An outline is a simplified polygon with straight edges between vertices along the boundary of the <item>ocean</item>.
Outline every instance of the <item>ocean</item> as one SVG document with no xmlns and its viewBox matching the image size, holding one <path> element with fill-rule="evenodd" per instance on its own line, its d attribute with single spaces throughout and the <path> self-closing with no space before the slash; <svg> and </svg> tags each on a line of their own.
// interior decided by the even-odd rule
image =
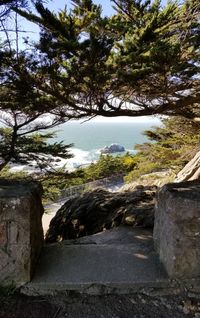
<svg viewBox="0 0 200 318">
<path fill-rule="evenodd" d="M 50 130 L 56 132 L 56 136 L 49 142 L 58 142 L 63 141 L 64 144 L 75 144 L 69 150 L 73 157 L 69 159 L 55 158 L 54 168 L 60 168 L 65 166 L 67 170 L 71 171 L 81 166 L 87 165 L 98 160 L 100 154 L 100 150 L 106 146 L 109 146 L 114 143 L 119 144 L 125 148 L 125 152 L 119 155 L 127 153 L 133 154 L 137 152 L 133 148 L 137 144 L 143 143 L 148 140 L 143 134 L 144 131 L 154 126 L 161 126 L 161 121 L 157 118 L 145 118 L 141 119 L 129 118 L 123 121 L 113 119 L 111 120 L 91 120 L 86 122 L 76 121 L 71 121 L 54 128 L 55 129 Z M 10 167 L 13 172 L 24 170 L 29 173 L 39 171 L 36 163 L 32 161 L 32 165 L 11 164 Z"/>
<path fill-rule="evenodd" d="M 132 123 L 129 119 L 129 121 L 98 121 L 91 121 L 82 123 L 78 122 L 68 122 L 53 130 L 57 132 L 57 136 L 51 141 L 62 141 L 66 144 L 74 143 L 74 145 L 69 151 L 75 156 L 67 161 L 63 160 L 56 166 L 61 167 L 65 162 L 68 169 L 72 169 L 82 165 L 86 165 L 97 160 L 100 155 L 100 149 L 113 143 L 119 144 L 125 147 L 125 152 L 135 153 L 134 146 L 139 143 L 147 142 L 147 137 L 143 135 L 143 131 L 155 126 L 160 126 L 161 124 L 160 120 L 156 118 L 149 119 L 145 119 L 142 123 L 141 119 L 138 123 L 135 118 Z"/>
</svg>

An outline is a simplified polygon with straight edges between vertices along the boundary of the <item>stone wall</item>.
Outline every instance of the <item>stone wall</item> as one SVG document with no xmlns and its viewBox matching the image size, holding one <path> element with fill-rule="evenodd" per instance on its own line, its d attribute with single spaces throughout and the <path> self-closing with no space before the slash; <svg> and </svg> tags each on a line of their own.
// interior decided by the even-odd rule
<svg viewBox="0 0 200 318">
<path fill-rule="evenodd" d="M 170 277 L 179 278 L 191 278 L 200 277 L 200 181 L 189 181 L 182 183 L 165 185 L 158 193 L 156 210 L 155 214 L 154 235 L 154 240 L 156 249 Z"/>
<path fill-rule="evenodd" d="M 3 285 L 14 284 L 18 286 L 30 281 L 43 244 L 43 232 L 41 220 L 43 212 L 41 197 L 42 189 L 39 183 L 35 182 L 21 182 L 0 180 L 0 284 Z"/>
</svg>

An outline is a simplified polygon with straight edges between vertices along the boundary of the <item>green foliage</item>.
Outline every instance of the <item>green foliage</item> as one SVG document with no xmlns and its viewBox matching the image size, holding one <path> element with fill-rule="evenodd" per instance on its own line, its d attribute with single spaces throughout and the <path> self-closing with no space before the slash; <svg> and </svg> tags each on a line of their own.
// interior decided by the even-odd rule
<svg viewBox="0 0 200 318">
<path fill-rule="evenodd" d="M 32 164 L 32 162 L 36 162 L 36 167 L 42 169 L 50 169 L 52 162 L 54 162 L 56 156 L 67 159 L 72 157 L 68 150 L 72 145 L 65 145 L 61 142 L 49 143 L 50 139 L 55 137 L 55 133 L 42 133 L 44 134 L 36 133 L 28 134 L 27 132 L 23 134 L 18 133 L 14 142 L 13 149 L 11 147 L 13 140 L 13 129 L 9 128 L 0 128 L 0 141 L 1 139 L 0 148 L 0 157 L 3 159 L 5 163 L 9 163 L 10 161 L 23 164 Z M 4 164 L 1 165 L 4 167 Z"/>
<path fill-rule="evenodd" d="M 9 167 L 7 166 L 3 168 L 0 172 L 0 178 L 3 179 L 15 179 L 19 180 L 21 179 L 23 180 L 29 178 L 33 178 L 29 176 L 28 175 L 26 172 L 22 171 L 14 172 L 14 173 L 10 171 Z"/>
<path fill-rule="evenodd" d="M 85 179 L 86 181 L 90 181 L 97 180 L 103 178 L 112 176 L 118 174 L 124 174 L 131 170 L 134 166 L 135 164 L 134 159 L 135 158 L 128 154 L 124 155 L 126 156 L 119 156 L 115 157 L 111 155 L 101 155 L 99 159 L 96 163 L 93 163 L 88 167 L 84 169 Z"/>
<path fill-rule="evenodd" d="M 48 202 L 50 200 L 54 201 L 60 196 L 61 190 L 68 188 L 68 187 L 80 185 L 89 182 L 101 179 L 107 177 L 111 177 L 120 174 L 125 174 L 132 170 L 136 163 L 135 156 L 129 155 L 128 153 L 123 156 L 119 156 L 115 157 L 110 155 L 101 155 L 98 161 L 89 165 L 88 167 L 84 168 L 80 168 L 73 172 L 69 174 L 62 170 L 58 171 L 53 174 L 50 173 L 41 178 L 41 180 L 44 190 L 44 202 Z"/>
<path fill-rule="evenodd" d="M 127 174 L 127 176 L 125 176 L 125 180 L 126 182 L 130 182 L 135 180 L 141 176 L 141 175 L 153 172 L 155 171 L 162 170 L 162 168 L 157 164 L 159 163 L 148 162 L 144 162 L 140 161 L 134 170 Z"/>
<path fill-rule="evenodd" d="M 55 184 L 53 183 L 52 185 L 52 178 L 55 179 L 53 176 L 47 183 L 47 181 L 42 182 L 43 190 L 44 188 L 43 202 L 44 204 L 48 203 L 52 201 L 52 202 L 56 202 L 59 198 L 61 194 L 61 188 L 60 183 Z"/>
<path fill-rule="evenodd" d="M 157 114 L 182 115 L 189 118 L 200 116 L 199 103 L 200 98 L 199 87 L 199 47 L 200 43 L 199 30 L 200 5 L 198 0 L 186 0 L 181 3 L 177 1 L 169 1 L 164 7 L 159 0 L 151 1 L 129 0 L 113 0 L 115 13 L 112 17 L 103 17 L 101 7 L 88 0 L 73 0 L 74 8 L 68 12 L 66 8 L 57 15 L 51 12 L 41 4 L 36 5 L 38 16 L 20 10 L 16 11 L 26 18 L 42 26 L 40 42 L 37 46 L 41 53 L 40 60 L 42 67 L 42 73 L 46 80 L 41 89 L 67 106 L 63 111 L 68 118 L 77 118 L 100 115 L 111 117 L 124 115 L 129 116 L 139 116 Z M 187 94 L 182 93 L 187 89 Z"/>
<path fill-rule="evenodd" d="M 136 145 L 137 152 L 134 156 L 127 153 L 123 156 L 101 155 L 98 161 L 85 168 L 80 168 L 72 173 L 68 173 L 63 169 L 58 170 L 53 173 L 49 172 L 39 177 L 44 189 L 44 202 L 55 201 L 59 198 L 62 190 L 72 186 L 80 185 L 88 182 L 97 180 L 102 178 L 109 177 L 119 174 L 125 175 L 126 182 L 131 182 L 135 180 L 141 180 L 145 174 L 151 174 L 146 181 L 155 182 L 160 176 L 155 173 L 170 170 L 171 174 L 165 176 L 165 180 L 172 181 L 171 177 L 175 175 L 195 154 L 199 150 L 200 130 L 200 123 L 185 119 L 181 117 L 162 119 L 163 123 L 161 127 L 155 127 L 143 133 L 151 140 L 142 144 Z M 1 171 L 1 176 L 8 178 L 18 177 L 23 178 L 27 176 L 23 173 L 11 174 L 7 168 Z"/>
<path fill-rule="evenodd" d="M 57 99 L 46 92 L 44 93 L 40 87 L 45 80 L 42 76 L 42 66 L 39 62 L 37 54 L 33 55 L 28 53 L 3 50 L 0 66 L 0 81 L 1 85 L 0 96 L 0 119 L 4 126 L 0 130 L 0 157 L 1 161 L 0 166 L 0 170 L 5 167 L 8 163 L 12 161 L 20 163 L 29 163 L 33 160 L 37 162 L 39 168 L 43 169 L 50 165 L 53 158 L 49 156 L 58 156 L 66 159 L 71 157 L 68 150 L 71 145 L 64 145 L 62 142 L 49 144 L 47 139 L 51 139 L 55 136 L 51 133 L 45 133 L 46 130 L 63 123 L 62 109 L 62 105 Z"/>
<path fill-rule="evenodd" d="M 182 118 L 176 117 L 178 118 L 173 118 L 163 119 L 163 127 L 156 127 L 151 130 L 145 131 L 144 134 L 151 140 L 156 141 L 153 143 L 146 143 L 139 145 L 135 147 L 138 152 L 135 158 L 137 162 L 134 170 L 129 173 L 126 177 L 126 181 L 130 182 L 137 179 L 142 175 L 158 171 L 166 170 L 170 169 L 174 173 L 178 172 L 195 154 L 199 150 L 200 130 L 200 123 L 189 120 Z"/>
<path fill-rule="evenodd" d="M 114 0 L 115 14 L 110 17 L 104 17 L 100 6 L 95 4 L 90 0 L 73 0 L 74 8 L 68 12 L 67 7 L 56 15 L 45 8 L 41 1 L 36 1 L 37 15 L 20 9 L 21 5 L 26 7 L 27 1 L 11 1 L 1 3 L 39 25 L 41 29 L 40 42 L 31 50 L 21 52 L 10 49 L 9 40 L 6 46 L 0 44 L 0 105 L 1 119 L 7 128 L 0 129 L 0 154 L 1 160 L 0 169 L 4 168 L 10 161 L 28 163 L 35 160 L 40 168 L 45 168 L 52 163 L 49 155 L 69 158 L 68 147 L 60 143 L 49 144 L 47 140 L 51 135 L 43 133 L 44 129 L 51 128 L 69 119 L 101 115 L 109 117 L 122 115 L 129 116 L 150 115 L 154 114 L 181 115 L 191 119 L 200 116 L 200 88 L 199 84 L 200 56 L 199 46 L 200 42 L 200 5 L 198 0 L 170 1 L 163 7 L 160 1 Z M 57 172 L 58 177 L 50 175 L 42 182 L 52 197 L 58 196 L 57 185 L 61 188 L 109 176 L 118 173 L 130 173 L 127 178 L 135 178 L 142 173 L 148 173 L 157 169 L 180 168 L 190 157 L 192 153 L 198 146 L 199 132 L 193 129 L 193 120 L 173 119 L 164 121 L 164 126 L 145 133 L 153 142 L 137 146 L 138 155 L 123 157 L 101 156 L 98 162 L 85 169 L 80 169 L 71 178 L 63 172 Z M 44 120 L 44 115 L 48 115 L 48 121 Z"/>
</svg>

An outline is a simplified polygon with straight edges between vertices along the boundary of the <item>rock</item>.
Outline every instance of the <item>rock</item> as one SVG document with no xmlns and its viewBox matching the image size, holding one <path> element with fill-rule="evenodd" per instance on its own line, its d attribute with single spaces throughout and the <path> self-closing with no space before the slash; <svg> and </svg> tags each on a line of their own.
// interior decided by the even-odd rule
<svg viewBox="0 0 200 318">
<path fill-rule="evenodd" d="M 93 191 L 84 194 L 78 198 L 68 200 L 58 211 L 50 223 L 50 227 L 46 235 L 46 242 L 55 242 L 68 239 L 74 239 L 80 237 L 97 233 L 103 231 L 104 229 L 108 229 L 119 226 L 120 224 L 153 228 L 154 220 L 154 211 L 156 187 L 143 187 L 131 192 L 117 193 L 111 193 L 101 189 L 97 189 Z"/>
<path fill-rule="evenodd" d="M 187 164 L 178 174 L 175 180 L 175 182 L 191 181 L 193 180 L 200 179 L 200 151 L 199 151 L 192 160 L 190 160 Z"/>
<path fill-rule="evenodd" d="M 106 146 L 102 149 L 99 151 L 103 154 L 106 154 L 120 152 L 124 152 L 125 150 L 126 149 L 122 146 L 118 144 L 111 144 L 110 146 Z"/>
<path fill-rule="evenodd" d="M 35 182 L 8 181 L 0 180 L 0 274 L 0 285 L 5 285 L 14 284 L 18 286 L 30 281 L 42 247 L 44 239 L 41 219 L 43 213 L 43 209 L 41 201 L 41 195 L 42 189 L 39 183 Z"/>
<path fill-rule="evenodd" d="M 155 213 L 154 238 L 155 247 L 160 256 L 160 259 L 163 263 L 170 277 L 179 278 L 194 278 L 200 276 L 200 185 L 199 181 L 190 181 L 183 183 L 175 183 L 166 185 L 158 192 L 157 199 L 156 209 Z"/>
</svg>

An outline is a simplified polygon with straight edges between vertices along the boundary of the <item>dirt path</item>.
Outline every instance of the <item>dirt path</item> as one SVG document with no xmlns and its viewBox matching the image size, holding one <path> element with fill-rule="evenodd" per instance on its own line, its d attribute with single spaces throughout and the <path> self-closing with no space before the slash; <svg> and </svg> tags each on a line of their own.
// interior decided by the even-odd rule
<svg viewBox="0 0 200 318">
<path fill-rule="evenodd" d="M 152 297 L 144 295 L 126 295 L 116 296 L 112 295 L 106 296 L 69 295 L 61 295 L 52 297 L 28 297 L 18 294 L 7 297 L 0 297 L 0 318 L 74 318 L 182 318 L 186 317 L 191 318 L 200 318 L 200 295 L 195 295 L 198 297 L 184 295 L 180 296 L 174 296 Z"/>
</svg>

